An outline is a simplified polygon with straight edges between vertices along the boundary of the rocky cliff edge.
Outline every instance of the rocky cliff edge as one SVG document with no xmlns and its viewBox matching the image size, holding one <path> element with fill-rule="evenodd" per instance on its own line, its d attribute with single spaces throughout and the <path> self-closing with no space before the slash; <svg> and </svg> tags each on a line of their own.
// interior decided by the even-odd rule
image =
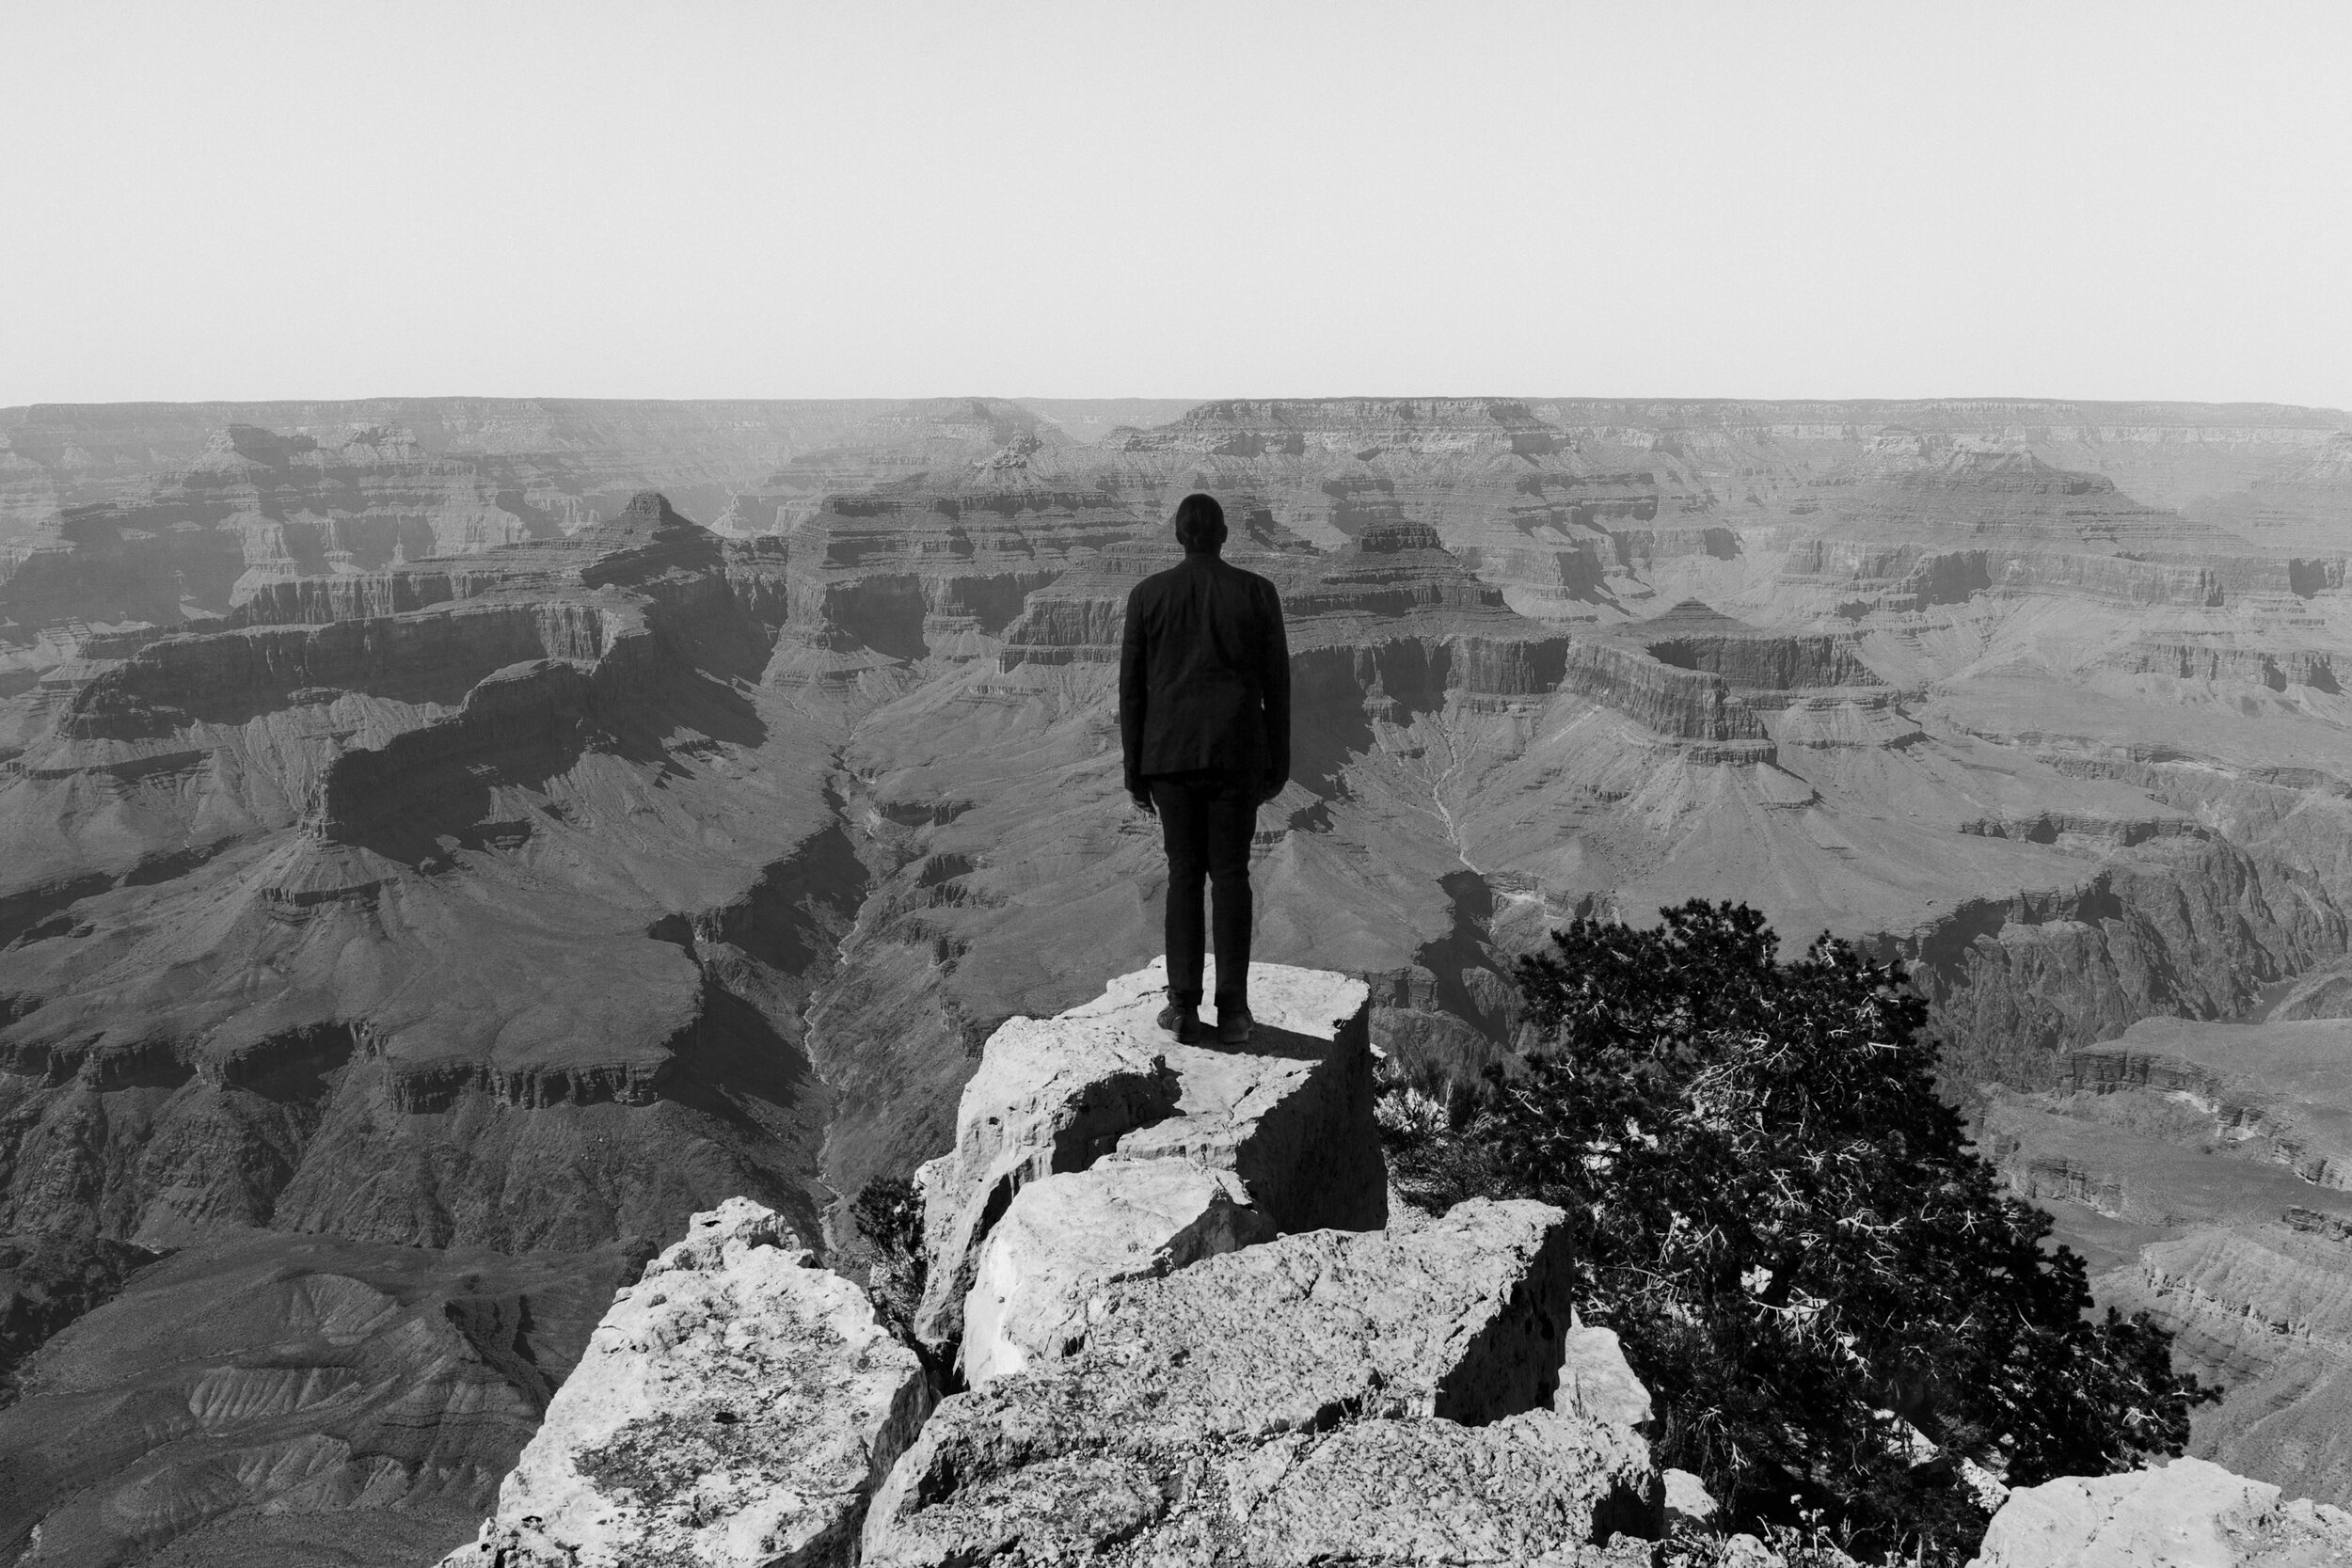
<svg viewBox="0 0 2352 1568">
<path fill-rule="evenodd" d="M 916 1347 L 892 1338 L 862 1291 L 818 1264 L 776 1215 L 743 1198 L 703 1215 L 614 1304 L 501 1494 L 498 1513 L 444 1568 L 620 1568 L 620 1564 L 938 1564 L 1078 1558 L 1128 1563 L 1422 1562 L 1648 1562 L 1663 1497 L 1644 1433 L 1649 1410 L 1607 1333 L 1576 1327 L 1568 1305 L 1565 1215 L 1541 1204 L 1476 1202 L 1389 1229 L 1385 1170 L 1371 1117 L 1368 996 L 1362 983 L 1322 972 L 1252 965 L 1254 1037 L 1245 1048 L 1180 1045 L 1152 1026 L 1165 973 L 1155 964 L 1053 1020 L 1013 1019 L 993 1036 L 961 1107 L 956 1149 L 925 1168 L 930 1364 L 961 1366 L 963 1387 L 942 1398 Z"/>
<path fill-rule="evenodd" d="M 441 1568 L 803 1568 L 1081 1561 L 1130 1565 L 1494 1563 L 1556 1568 L 1659 1562 L 1673 1482 L 1651 1460 L 1651 1402 L 1608 1331 L 1579 1326 L 1570 1307 L 1565 1215 L 1541 1203 L 1470 1200 L 1440 1216 L 1393 1215 L 1370 1110 L 1366 988 L 1337 974 L 1253 964 L 1254 1036 L 1245 1048 L 1178 1044 L 1152 1024 L 1166 972 L 1158 962 L 1052 1020 L 1012 1019 L 991 1037 L 960 1108 L 956 1148 L 922 1169 L 929 1290 L 913 1343 L 894 1334 L 863 1289 L 819 1264 L 777 1214 L 741 1197 L 704 1214 L 615 1301 L 500 1495 L 498 1513 Z M 2267 1568 L 2352 1560 L 2352 1516 L 2199 1461 L 2122 1476 L 2063 1479 L 2011 1494 L 1987 1533 L 1978 1568 L 2159 1563 Z M 1755 1563 L 1779 1560 L 1762 1544 L 1736 1539 Z"/>
</svg>

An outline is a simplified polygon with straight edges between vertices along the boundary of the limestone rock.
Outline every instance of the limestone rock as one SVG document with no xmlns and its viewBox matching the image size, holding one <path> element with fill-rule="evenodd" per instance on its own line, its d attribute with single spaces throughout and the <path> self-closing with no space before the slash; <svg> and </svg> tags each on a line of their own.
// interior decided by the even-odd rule
<svg viewBox="0 0 2352 1568">
<path fill-rule="evenodd" d="M 1051 1176 L 1023 1187 L 988 1238 L 965 1307 L 961 1364 L 966 1382 L 974 1387 L 1039 1361 L 1057 1360 L 1083 1342 L 1090 1307 L 1100 1301 L 1102 1288 L 1120 1280 L 1152 1276 L 1272 1236 L 1272 1226 L 1248 1204 L 1248 1194 L 1232 1173 L 1206 1171 L 1181 1160 L 1136 1161 L 1113 1158 L 1083 1172 Z"/>
<path fill-rule="evenodd" d="M 2159 1468 L 2092 1478 L 2063 1478 L 2013 1492 L 1989 1527 L 1974 1568 L 2292 1568 L 2352 1559 L 2352 1512 L 2306 1500 L 2282 1502 L 2279 1487 L 2240 1476 L 2209 1462 L 2185 1457 Z"/>
<path fill-rule="evenodd" d="M 445 1559 L 445 1568 L 625 1568 L 660 1560 L 708 1565 L 850 1564 L 869 1492 L 911 1440 L 930 1405 L 930 1385 L 915 1354 L 884 1330 L 860 1289 L 817 1265 L 774 1212 L 739 1197 L 692 1220 L 688 1236 L 659 1256 L 637 1285 L 621 1291 L 500 1494 L 499 1508 L 476 1542 Z"/>
<path fill-rule="evenodd" d="M 1754 1535 L 1742 1532 L 1731 1535 L 1724 1541 L 1721 1560 L 1721 1568 L 1788 1568 L 1786 1558 Z"/>
<path fill-rule="evenodd" d="M 1174 1112 L 1177 1085 L 1159 1048 L 1146 1036 L 1064 1018 L 1010 1020 L 992 1036 L 961 1100 L 953 1154 L 924 1168 L 925 1232 L 930 1262 L 917 1330 L 929 1342 L 941 1343 L 961 1333 L 963 1298 L 971 1288 L 980 1247 L 1022 1186 L 1054 1173 L 1084 1170 L 1134 1128 Z"/>
<path fill-rule="evenodd" d="M 1686 1522 L 1692 1527 L 1706 1527 L 1715 1518 L 1720 1506 L 1698 1476 L 1686 1470 L 1668 1468 L 1661 1472 L 1663 1505 L 1668 1528 Z"/>
<path fill-rule="evenodd" d="M 1084 1171 L 1112 1152 L 1137 1162 L 1177 1161 L 1238 1176 L 1244 1200 L 1275 1230 L 1377 1227 L 1385 1217 L 1385 1172 L 1373 1122 L 1367 988 L 1344 975 L 1273 964 L 1252 964 L 1249 988 L 1257 1025 L 1246 1049 L 1180 1045 L 1155 1023 L 1166 987 L 1164 959 L 1111 981 L 1101 997 L 1047 1020 L 1013 1018 L 992 1035 L 959 1105 L 956 1148 L 921 1171 L 929 1275 L 916 1332 L 939 1345 L 959 1336 L 984 1243 L 1023 1187 L 1051 1175 Z"/>
<path fill-rule="evenodd" d="M 1628 1363 L 1617 1334 L 1610 1328 L 1579 1324 L 1567 1333 L 1553 1408 L 1604 1424 L 1621 1426 L 1648 1434 L 1654 1408 L 1650 1395 Z"/>
<path fill-rule="evenodd" d="M 1376 1228 L 1387 1221 L 1386 1175 L 1374 1126 L 1368 988 L 1359 980 L 1327 971 L 1253 962 L 1248 987 L 1254 1029 L 1246 1049 L 1168 1043 L 1165 1055 L 1180 1085 L 1177 1115 L 1138 1129 L 1119 1140 L 1120 1153 L 1138 1158 L 1178 1158 L 1240 1175 L 1255 1206 L 1281 1231 Z M 1164 958 L 1134 975 L 1121 977 L 1092 1008 L 1129 1026 L 1151 1026 L 1166 988 Z M 1217 973 L 1213 959 L 1205 966 L 1203 992 L 1214 995 Z"/>
<path fill-rule="evenodd" d="M 1632 1505 L 1629 1482 L 1646 1471 L 1646 1451 L 1622 1433 L 1535 1410 L 1475 1428 L 1440 1420 L 1352 1422 L 1325 1433 L 1282 1435 L 1233 1452 L 1203 1469 L 1200 1485 L 1136 1537 L 1102 1554 L 1104 1560 L 1135 1568 L 1236 1568 L 1240 1565 L 1506 1563 L 1543 1568 L 1647 1568 L 1652 1559 L 1645 1513 Z M 910 1557 L 868 1560 L 937 1560 L 918 1551 Z M 1613 1550 L 1593 1544 L 1613 1534 Z"/>
<path fill-rule="evenodd" d="M 1612 1496 L 1627 1474 L 1645 1466 L 1643 1446 L 1612 1430 L 1536 1411 L 1518 1414 L 1484 1427 L 1443 1421 L 1364 1421 L 1296 1444 L 1287 1470 L 1263 1497 L 1249 1501 L 1238 1557 L 1252 1563 L 1314 1563 L 1353 1557 L 1406 1562 L 1516 1561 L 1591 1540 L 1598 1528 L 1638 1529 L 1643 1521 Z"/>
<path fill-rule="evenodd" d="M 1658 1512 L 1645 1443 L 1629 1429 L 1552 1410 L 1569 1326 L 1565 1215 L 1539 1203 L 1471 1201 L 1407 1233 L 1309 1231 L 1205 1259 L 1166 1276 L 1110 1283 L 1072 1355 L 945 1401 L 878 1495 L 866 1534 L 866 1562 L 905 1565 L 973 1562 L 1016 1549 L 1033 1558 L 1117 1547 L 1113 1561 L 1239 1563 L 1323 1561 L 1347 1543 L 1389 1544 L 1387 1561 L 1531 1560 L 1620 1529 L 1654 1535 Z"/>
</svg>

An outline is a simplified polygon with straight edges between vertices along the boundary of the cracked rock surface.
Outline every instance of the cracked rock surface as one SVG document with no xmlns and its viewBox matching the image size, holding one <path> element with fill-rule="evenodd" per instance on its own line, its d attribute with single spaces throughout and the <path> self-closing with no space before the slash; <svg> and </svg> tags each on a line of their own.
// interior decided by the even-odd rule
<svg viewBox="0 0 2352 1568">
<path fill-rule="evenodd" d="M 1629 1428 L 1554 1411 L 1569 1325 L 1564 1215 L 1539 1203 L 1477 1201 L 1406 1233 L 1308 1231 L 1202 1260 L 1167 1276 L 1109 1284 L 1082 1347 L 1065 1360 L 946 1400 L 877 1496 L 866 1533 L 866 1561 L 911 1567 L 1115 1549 L 1114 1561 L 1227 1564 L 1327 1561 L 1343 1549 L 1362 1561 L 1578 1561 L 1577 1554 L 1619 1532 L 1655 1533 L 1656 1482 L 1645 1441 Z"/>
<path fill-rule="evenodd" d="M 2185 1457 L 2159 1468 L 2094 1478 L 2063 1478 L 2014 1492 L 1993 1520 L 1972 1568 L 2306 1568 L 2352 1561 L 2352 1512 L 2305 1499 L 2282 1501 L 2280 1487 L 2234 1474 L 2207 1461 Z"/>
<path fill-rule="evenodd" d="M 692 1220 L 687 1237 L 660 1255 L 638 1284 L 620 1292 L 513 1472 L 478 1540 L 444 1559 L 444 1568 L 644 1568 L 664 1562 L 730 1568 L 850 1563 L 870 1488 L 910 1440 L 930 1403 L 930 1386 L 915 1354 L 883 1329 L 861 1289 L 815 1264 L 776 1213 L 738 1197 Z"/>
<path fill-rule="evenodd" d="M 1152 1252 L 1168 1240 L 1186 1260 L 1273 1233 L 1332 1226 L 1358 1230 L 1381 1226 L 1387 1213 L 1385 1169 L 1373 1121 L 1368 987 L 1343 974 L 1254 962 L 1248 980 L 1256 1024 L 1246 1046 L 1182 1045 L 1155 1024 L 1167 984 L 1164 958 L 1110 981 L 1100 997 L 1048 1019 L 1013 1018 L 992 1034 L 959 1104 L 955 1149 L 921 1168 L 930 1275 L 915 1331 L 936 1349 L 961 1337 L 991 1356 L 1002 1351 L 1003 1289 L 1035 1266 L 1011 1274 L 1017 1256 L 1038 1259 L 1035 1245 L 999 1259 L 984 1333 L 968 1333 L 966 1308 L 992 1237 L 1027 1186 L 1115 1161 L 1166 1167 L 1159 1175 L 1130 1174 L 1064 1190 L 1055 1198 L 1055 1227 L 1089 1231 L 1131 1227 L 1145 1211 L 1167 1214 L 1165 1239 L 1128 1235 L 1099 1275 L 1126 1274 L 1125 1240 Z M 1213 1194 L 1179 1168 L 1231 1175 Z M 1082 1193 L 1097 1200 L 1083 1217 L 1074 1205 Z M 1223 1215 L 1218 1204 L 1242 1206 L 1248 1212 Z"/>
</svg>

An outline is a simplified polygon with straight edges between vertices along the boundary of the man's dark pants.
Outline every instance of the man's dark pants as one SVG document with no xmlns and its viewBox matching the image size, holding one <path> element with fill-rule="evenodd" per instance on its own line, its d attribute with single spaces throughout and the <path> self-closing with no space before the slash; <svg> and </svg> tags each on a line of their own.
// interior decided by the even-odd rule
<svg viewBox="0 0 2352 1568">
<path fill-rule="evenodd" d="M 1163 832 L 1168 873 L 1164 931 L 1170 1003 L 1198 1005 L 1202 997 L 1204 937 L 1203 882 L 1213 885 L 1215 914 L 1214 936 L 1221 1005 L 1228 999 L 1246 1004 L 1252 917 L 1248 860 L 1258 800 L 1253 783 L 1224 773 L 1196 773 L 1149 778 L 1147 782 Z"/>
</svg>

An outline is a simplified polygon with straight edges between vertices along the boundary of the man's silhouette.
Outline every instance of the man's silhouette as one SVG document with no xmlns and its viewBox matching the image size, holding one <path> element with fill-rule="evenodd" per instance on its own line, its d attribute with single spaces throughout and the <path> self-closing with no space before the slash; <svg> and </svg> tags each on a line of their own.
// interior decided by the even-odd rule
<svg viewBox="0 0 2352 1568">
<path fill-rule="evenodd" d="M 1204 493 L 1182 500 L 1174 520 L 1184 561 L 1138 583 L 1128 598 L 1120 667 L 1120 722 L 1126 788 L 1141 809 L 1160 818 L 1169 872 L 1164 918 L 1169 996 L 1159 1023 L 1187 1043 L 1200 1037 L 1204 940 L 1203 879 L 1214 888 L 1217 1034 L 1223 1043 L 1244 1042 L 1250 1029 L 1247 987 L 1252 916 L 1248 861 L 1258 805 L 1282 789 L 1291 766 L 1289 660 L 1279 596 L 1270 580 L 1222 562 L 1219 552 L 1227 533 L 1220 503 Z"/>
</svg>

